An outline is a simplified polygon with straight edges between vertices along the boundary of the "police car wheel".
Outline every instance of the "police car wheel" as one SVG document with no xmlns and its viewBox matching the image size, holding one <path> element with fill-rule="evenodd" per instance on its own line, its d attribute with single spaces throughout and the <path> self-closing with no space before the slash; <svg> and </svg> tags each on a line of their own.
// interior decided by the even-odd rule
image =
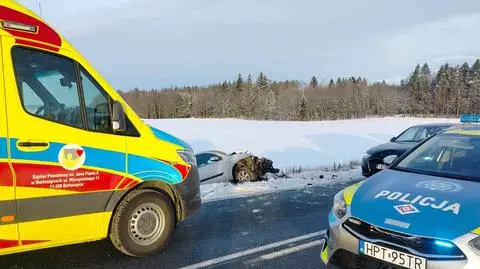
<svg viewBox="0 0 480 269">
<path fill-rule="evenodd" d="M 133 191 L 126 196 L 119 205 L 113 216 L 110 231 L 110 239 L 115 247 L 124 254 L 135 257 L 143 257 L 155 253 L 164 247 L 169 241 L 175 229 L 175 216 L 173 206 L 169 199 L 160 193 L 152 190 L 144 189 L 139 189 Z"/>
</svg>

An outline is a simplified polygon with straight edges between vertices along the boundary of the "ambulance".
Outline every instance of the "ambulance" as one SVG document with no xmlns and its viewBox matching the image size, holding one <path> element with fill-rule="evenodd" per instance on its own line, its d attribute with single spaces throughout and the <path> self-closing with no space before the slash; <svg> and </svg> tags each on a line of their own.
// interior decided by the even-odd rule
<svg viewBox="0 0 480 269">
<path fill-rule="evenodd" d="M 182 140 L 145 124 L 114 89 L 59 33 L 31 11 L 12 0 L 1 0 L 0 5 L 0 255 L 29 251 L 109 238 L 118 250 L 130 256 L 141 257 L 157 252 L 168 243 L 177 225 L 200 208 L 199 177 L 194 154 L 190 146 Z"/>
</svg>

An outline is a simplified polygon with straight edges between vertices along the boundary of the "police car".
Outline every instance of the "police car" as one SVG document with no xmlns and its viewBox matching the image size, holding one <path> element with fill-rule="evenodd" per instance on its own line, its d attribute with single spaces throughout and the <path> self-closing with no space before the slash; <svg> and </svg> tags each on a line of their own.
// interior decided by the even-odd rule
<svg viewBox="0 0 480 269">
<path fill-rule="evenodd" d="M 334 197 L 334 204 L 328 219 L 329 224 L 321 251 L 321 260 L 329 268 L 363 268 L 388 268 L 435 269 L 480 268 L 480 123 L 480 115 L 462 115 L 461 120 L 462 124 L 427 139 L 390 164 L 389 168 L 343 190 Z"/>
</svg>

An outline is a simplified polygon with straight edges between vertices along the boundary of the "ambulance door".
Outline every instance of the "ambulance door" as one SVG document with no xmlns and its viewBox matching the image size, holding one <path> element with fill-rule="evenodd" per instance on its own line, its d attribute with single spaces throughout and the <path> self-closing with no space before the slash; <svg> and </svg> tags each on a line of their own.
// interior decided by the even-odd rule
<svg viewBox="0 0 480 269">
<path fill-rule="evenodd" d="M 8 160 L 7 135 L 8 137 L 7 126 L 7 122 L 5 105 L 5 91 L 3 77 L 4 79 L 2 59 L 0 56 L 0 107 L 0 135 L 0 253 L 1 253 L 19 245 L 18 230 L 16 215 L 16 208 L 14 192 L 14 182 Z M 2 52 L 1 35 L 0 37 L 0 55 Z"/>
<path fill-rule="evenodd" d="M 74 60 L 76 56 L 68 51 L 51 52 L 17 45 L 13 41 L 4 43 L 4 66 L 6 77 L 11 78 L 6 85 L 7 93 L 7 110 L 9 114 L 8 126 L 11 162 L 16 176 L 16 193 L 20 239 L 44 245 L 57 245 L 104 238 L 107 234 L 111 212 L 105 212 L 110 198 L 118 189 L 125 177 L 126 163 L 126 137 L 113 133 L 111 118 L 112 101 L 110 97 L 86 69 Z"/>
</svg>

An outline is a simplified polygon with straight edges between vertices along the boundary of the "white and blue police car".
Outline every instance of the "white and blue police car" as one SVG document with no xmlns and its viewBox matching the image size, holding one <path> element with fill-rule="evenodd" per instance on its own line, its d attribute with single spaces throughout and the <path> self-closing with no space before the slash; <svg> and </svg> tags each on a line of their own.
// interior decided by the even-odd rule
<svg viewBox="0 0 480 269">
<path fill-rule="evenodd" d="M 433 136 L 422 142 L 390 164 L 389 168 L 343 190 L 334 197 L 334 204 L 328 219 L 328 228 L 320 254 L 322 262 L 330 269 L 367 269 L 371 268 L 394 269 L 399 268 L 422 269 L 480 269 L 480 123 L 480 115 L 462 115 L 461 120 L 462 124 Z"/>
</svg>

